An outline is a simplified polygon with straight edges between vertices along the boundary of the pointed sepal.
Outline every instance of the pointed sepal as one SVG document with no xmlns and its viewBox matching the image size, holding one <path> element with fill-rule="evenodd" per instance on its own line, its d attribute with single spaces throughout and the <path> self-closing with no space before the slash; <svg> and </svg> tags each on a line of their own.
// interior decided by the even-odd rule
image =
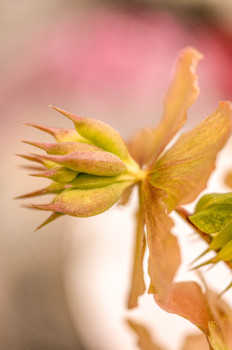
<svg viewBox="0 0 232 350">
<path fill-rule="evenodd" d="M 84 142 L 88 143 L 88 141 L 80 135 L 79 135 L 75 129 L 62 128 L 58 128 L 43 126 L 39 124 L 29 123 L 22 124 L 26 126 L 31 126 L 35 128 L 45 132 L 49 134 L 54 137 L 57 142 Z"/>
<path fill-rule="evenodd" d="M 34 174 L 30 174 L 33 176 L 40 177 L 44 177 L 51 180 L 56 181 L 54 182 L 68 183 L 72 182 L 77 176 L 78 174 L 79 173 L 71 169 L 61 166 L 56 166 L 52 168 L 52 169 L 38 173 Z"/>
</svg>

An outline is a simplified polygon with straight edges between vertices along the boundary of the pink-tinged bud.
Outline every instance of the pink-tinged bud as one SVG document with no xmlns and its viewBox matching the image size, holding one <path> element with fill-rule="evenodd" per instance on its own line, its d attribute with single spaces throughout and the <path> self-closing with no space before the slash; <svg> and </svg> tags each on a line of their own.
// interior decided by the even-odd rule
<svg viewBox="0 0 232 350">
<path fill-rule="evenodd" d="M 31 204 L 30 207 L 42 210 L 46 210 L 65 214 L 78 217 L 87 217 L 96 215 L 101 213 L 105 211 L 115 204 L 119 199 L 123 192 L 127 187 L 131 185 L 131 181 L 115 183 L 104 187 L 91 189 L 69 189 L 64 191 L 59 195 L 54 203 L 42 205 L 37 205 Z"/>
<path fill-rule="evenodd" d="M 50 169 L 55 166 L 57 165 L 57 164 L 51 161 L 44 159 L 39 156 L 35 154 L 32 153 L 28 155 L 20 154 L 16 154 L 16 156 L 18 156 L 27 160 L 39 163 L 43 165 L 47 168 Z"/>
<path fill-rule="evenodd" d="M 57 163 L 64 166 L 76 171 L 95 175 L 104 176 L 116 176 L 126 171 L 126 166 L 119 157 L 111 153 L 102 151 L 103 152 L 99 152 L 93 151 L 95 152 L 74 152 L 63 156 L 47 155 L 38 155 L 41 159 Z"/>
<path fill-rule="evenodd" d="M 49 154 L 56 155 L 65 155 L 69 153 L 80 151 L 84 152 L 89 151 L 89 152 L 94 151 L 101 151 L 103 150 L 98 147 L 90 144 L 78 142 L 69 142 L 49 143 L 36 142 L 26 141 L 21 141 L 23 142 L 39 148 L 45 151 Z"/>
<path fill-rule="evenodd" d="M 97 120 L 90 118 L 79 117 L 67 112 L 55 107 L 51 106 L 53 108 L 71 120 L 72 120 L 78 133 L 85 138 L 95 145 L 107 151 L 115 154 L 120 158 L 124 160 L 128 158 L 128 151 L 126 146 L 122 138 L 118 132 L 113 128 L 107 124 Z"/>
<path fill-rule="evenodd" d="M 72 181 L 77 177 L 78 173 L 78 172 L 68 168 L 60 166 L 56 166 L 49 170 L 34 174 L 31 174 L 32 176 L 43 177 L 47 178 L 56 182 L 67 183 L 71 182 Z"/>
<path fill-rule="evenodd" d="M 58 142 L 81 142 L 88 143 L 88 141 L 80 135 L 79 135 L 75 129 L 60 128 L 48 127 L 37 124 L 27 123 L 22 125 L 31 126 L 48 133 L 54 137 Z"/>
</svg>

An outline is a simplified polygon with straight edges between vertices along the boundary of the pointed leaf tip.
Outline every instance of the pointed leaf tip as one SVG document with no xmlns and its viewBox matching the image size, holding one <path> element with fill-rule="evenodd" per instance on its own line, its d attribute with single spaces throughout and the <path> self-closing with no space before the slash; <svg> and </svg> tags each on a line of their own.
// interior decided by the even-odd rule
<svg viewBox="0 0 232 350">
<path fill-rule="evenodd" d="M 36 228 L 35 227 L 34 232 L 38 231 L 40 229 L 53 221 L 60 217 L 64 215 L 63 213 L 53 212 L 45 221 Z"/>
<path fill-rule="evenodd" d="M 55 203 L 45 204 L 38 204 L 28 203 L 30 204 L 26 204 L 26 207 L 34 209 L 36 209 L 50 211 L 56 211 L 56 207 Z"/>
<path fill-rule="evenodd" d="M 64 110 L 54 106 L 50 105 L 49 106 L 49 107 L 57 111 L 72 121 L 75 122 L 80 119 L 82 119 L 82 117 L 79 117 Z"/>
</svg>

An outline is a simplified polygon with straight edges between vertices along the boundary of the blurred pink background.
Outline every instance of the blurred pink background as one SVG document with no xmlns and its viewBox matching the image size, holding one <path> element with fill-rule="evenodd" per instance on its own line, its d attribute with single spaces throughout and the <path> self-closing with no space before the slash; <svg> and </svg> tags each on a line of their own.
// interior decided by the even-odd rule
<svg viewBox="0 0 232 350">
<path fill-rule="evenodd" d="M 215 109 L 219 100 L 230 100 L 232 93 L 232 7 L 230 1 L 185 2 L 181 1 L 125 1 L 121 2 L 99 1 L 21 1 L 17 3 L 3 0 L 0 5 L 3 44 L 0 49 L 1 76 L 0 93 L 1 127 L 0 131 L 1 159 L 0 187 L 1 191 L 1 243 L 0 324 L 0 340 L 2 350 L 49 349 L 88 349 L 115 350 L 121 348 L 129 350 L 136 349 L 134 337 L 124 325 L 124 317 L 129 315 L 125 309 L 133 241 L 133 204 L 124 211 L 111 211 L 98 217 L 84 220 L 66 217 L 35 233 L 33 229 L 43 220 L 46 214 L 27 210 L 21 207 L 19 202 L 12 201 L 12 197 L 44 186 L 44 181 L 30 178 L 19 167 L 23 162 L 12 154 L 31 151 L 30 147 L 18 142 L 22 139 L 39 141 L 50 139 L 38 131 L 23 127 L 20 123 L 29 122 L 61 127 L 71 127 L 70 123 L 48 108 L 49 103 L 77 114 L 97 118 L 112 125 L 127 139 L 141 126 L 156 126 L 162 111 L 162 99 L 170 81 L 172 70 L 179 50 L 190 45 L 200 50 L 206 58 L 200 64 L 198 72 L 201 92 L 199 99 L 191 110 L 187 128 L 194 125 Z M 190 332 L 195 329 L 184 320 L 177 321 L 174 328 L 173 316 L 167 316 L 145 297 L 142 311 L 131 312 L 138 318 L 167 326 L 171 330 L 169 339 L 163 335 L 156 335 L 171 350 L 180 349 L 181 340 L 177 341 L 184 327 Z M 117 222 L 112 230 L 111 222 Z"/>
</svg>

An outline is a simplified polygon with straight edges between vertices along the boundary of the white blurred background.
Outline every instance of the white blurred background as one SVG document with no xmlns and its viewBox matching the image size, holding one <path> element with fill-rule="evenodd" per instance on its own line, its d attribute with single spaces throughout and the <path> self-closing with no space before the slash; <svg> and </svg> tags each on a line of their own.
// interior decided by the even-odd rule
<svg viewBox="0 0 232 350">
<path fill-rule="evenodd" d="M 159 310 L 150 295 L 140 298 L 140 308 L 129 313 L 125 308 L 132 258 L 135 201 L 123 209 L 114 208 L 96 218 L 82 219 L 66 217 L 35 233 L 33 229 L 44 220 L 46 213 L 31 211 L 21 207 L 19 202 L 13 201 L 13 197 L 44 186 L 45 181 L 29 177 L 19 166 L 27 163 L 15 157 L 13 153 L 24 153 L 33 149 L 18 142 L 24 139 L 39 141 L 50 139 L 37 130 L 22 127 L 21 123 L 30 122 L 59 127 L 71 127 L 70 123 L 48 108 L 49 103 L 77 114 L 97 118 L 112 125 L 127 139 L 141 126 L 156 126 L 162 111 L 162 99 L 170 80 L 172 70 L 179 50 L 188 45 L 196 46 L 206 57 L 200 64 L 198 72 L 201 96 L 191 110 L 186 128 L 193 126 L 215 109 L 219 100 L 230 100 L 232 93 L 232 25 L 232 6 L 230 1 L 138 1 L 75 1 L 67 0 L 33 1 L 23 0 L 19 2 L 2 0 L 0 4 L 1 27 L 0 66 L 1 75 L 0 94 L 1 127 L 0 132 L 1 158 L 0 186 L 1 192 L 1 224 L 0 343 L 3 350 L 69 349 L 112 350 L 124 349 L 133 350 L 137 349 L 134 336 L 125 325 L 125 317 L 132 316 L 146 323 L 155 337 L 169 350 L 180 350 L 184 333 L 196 332 L 195 328 L 185 320 Z M 190 230 L 177 219 L 178 224 L 175 231 L 180 240 L 184 260 L 187 265 L 204 247 L 204 243 L 196 241 Z M 223 172 L 231 166 L 230 157 L 231 143 L 219 159 L 221 172 L 214 173 L 208 190 L 217 191 L 229 190 L 222 184 Z M 217 275 L 216 287 L 223 290 L 231 276 L 224 266 L 219 266 L 208 273 L 211 284 Z M 178 278 L 195 278 L 184 265 Z"/>
</svg>

